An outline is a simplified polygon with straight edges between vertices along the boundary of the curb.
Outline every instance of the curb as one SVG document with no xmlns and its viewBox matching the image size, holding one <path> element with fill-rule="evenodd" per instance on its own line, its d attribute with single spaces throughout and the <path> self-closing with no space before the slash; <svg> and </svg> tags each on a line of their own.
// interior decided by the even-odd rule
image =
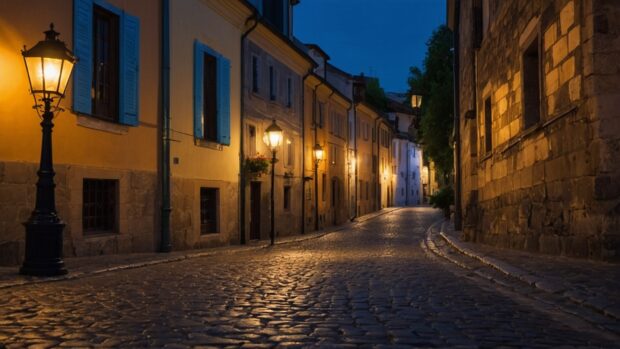
<svg viewBox="0 0 620 349">
<path fill-rule="evenodd" d="M 478 260 L 484 264 L 496 269 L 504 274 L 550 294 L 557 295 L 576 304 L 588 307 L 608 317 L 620 320 L 620 314 L 616 314 L 602 307 L 587 300 L 561 285 L 530 273 L 512 265 L 497 259 L 480 254 L 468 248 L 455 238 L 446 234 L 444 229 L 446 222 L 444 221 L 439 234 L 445 241 L 462 254 L 474 259 Z M 455 264 L 463 267 L 459 262 Z"/>
<path fill-rule="evenodd" d="M 261 242 L 254 246 L 243 246 L 235 248 L 205 251 L 190 253 L 178 256 L 121 265 L 89 271 L 80 271 L 56 277 L 50 277 L 38 279 L 0 282 L 0 289 L 5 289 L 28 285 L 70 280 L 78 279 L 110 272 L 133 269 L 162 264 L 178 262 L 185 260 L 222 254 L 229 254 L 254 251 L 273 247 L 267 242 Z M 286 245 L 286 244 L 302 242 L 321 238 L 325 236 L 354 226 L 359 223 L 399 210 L 401 208 L 396 208 L 367 214 L 357 218 L 365 218 L 362 220 L 356 220 L 325 230 L 303 235 L 282 241 L 276 241 L 275 246 Z"/>
</svg>

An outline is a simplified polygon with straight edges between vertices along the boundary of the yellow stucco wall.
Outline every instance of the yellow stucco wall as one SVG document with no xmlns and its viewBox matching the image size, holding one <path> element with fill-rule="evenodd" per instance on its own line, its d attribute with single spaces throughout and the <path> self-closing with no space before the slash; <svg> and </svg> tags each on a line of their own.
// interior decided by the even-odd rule
<svg viewBox="0 0 620 349">
<path fill-rule="evenodd" d="M 150 0 L 136 0 L 130 1 L 110 0 L 109 2 L 140 18 L 140 82 L 139 127 L 127 127 L 113 124 L 114 133 L 78 125 L 78 116 L 71 112 L 72 98 L 72 81 L 68 85 L 66 97 L 60 105 L 66 110 L 56 116 L 53 140 L 55 164 L 80 164 L 85 166 L 156 171 L 157 161 L 157 131 L 159 80 L 159 31 L 159 6 L 154 6 Z M 24 44 L 29 48 L 44 38 L 43 31 L 49 29 L 49 22 L 54 22 L 56 30 L 61 33 L 60 39 L 72 48 L 73 30 L 72 26 L 73 4 L 72 0 L 61 0 L 49 1 L 29 1 L 28 7 L 17 1 L 4 1 L 0 3 L 0 140 L 0 161 L 39 162 L 41 130 L 36 112 L 31 108 L 34 103 L 29 91 L 27 77 L 20 51 Z"/>
<path fill-rule="evenodd" d="M 172 141 L 171 157 L 177 157 L 180 163 L 171 165 L 173 177 L 196 178 L 238 182 L 239 167 L 240 97 L 240 38 L 244 21 L 240 19 L 237 23 L 218 14 L 212 6 L 218 1 L 207 2 L 194 0 L 171 0 L 171 15 L 170 34 L 173 39 L 171 43 L 171 111 Z M 228 58 L 231 64 L 230 79 L 230 145 L 217 149 L 196 145 L 194 141 L 193 94 L 194 60 L 194 40 L 198 40 Z"/>
</svg>

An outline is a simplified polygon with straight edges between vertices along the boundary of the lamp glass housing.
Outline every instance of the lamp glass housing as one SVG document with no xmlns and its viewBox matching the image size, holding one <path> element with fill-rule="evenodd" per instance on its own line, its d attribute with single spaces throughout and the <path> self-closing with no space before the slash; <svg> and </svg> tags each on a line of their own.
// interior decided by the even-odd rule
<svg viewBox="0 0 620 349">
<path fill-rule="evenodd" d="M 274 151 L 281 145 L 283 137 L 283 133 L 281 128 L 276 124 L 275 120 L 273 120 L 272 124 L 266 129 L 265 134 L 264 140 L 267 146 L 273 151 Z"/>
<path fill-rule="evenodd" d="M 422 95 L 417 94 L 413 94 L 411 97 L 411 106 L 414 108 L 419 108 L 421 107 L 422 99 Z"/>
<path fill-rule="evenodd" d="M 54 96 L 63 97 L 76 60 L 71 51 L 66 47 L 65 43 L 57 39 L 58 34 L 53 28 L 53 23 L 49 30 L 45 32 L 46 37 L 44 41 L 39 41 L 35 46 L 30 49 L 22 51 L 30 85 L 31 92 L 35 97 L 50 98 Z"/>
<path fill-rule="evenodd" d="M 314 147 L 314 151 L 315 159 L 318 161 L 323 160 L 324 156 L 324 151 L 320 144 L 316 144 Z"/>
</svg>

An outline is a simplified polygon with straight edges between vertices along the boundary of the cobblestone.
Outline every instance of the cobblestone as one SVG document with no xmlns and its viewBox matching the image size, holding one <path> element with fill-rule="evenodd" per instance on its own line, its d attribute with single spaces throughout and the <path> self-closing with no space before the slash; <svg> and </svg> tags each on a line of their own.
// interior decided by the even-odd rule
<svg viewBox="0 0 620 349">
<path fill-rule="evenodd" d="M 612 334 L 593 330 L 580 320 L 554 314 L 552 309 L 543 309 L 534 303 L 522 301 L 464 274 L 456 267 L 428 256 L 420 246 L 428 227 L 441 216 L 429 208 L 403 209 L 355 224 L 339 232 L 303 242 L 232 254 L 221 254 L 134 269 L 119 270 L 85 278 L 0 289 L 0 341 L 9 348 L 33 345 L 45 346 L 154 347 L 180 348 L 193 347 L 293 348 L 310 346 L 330 348 L 381 347 L 475 347 L 520 346 L 532 347 L 583 346 L 614 347 L 618 338 Z"/>
</svg>

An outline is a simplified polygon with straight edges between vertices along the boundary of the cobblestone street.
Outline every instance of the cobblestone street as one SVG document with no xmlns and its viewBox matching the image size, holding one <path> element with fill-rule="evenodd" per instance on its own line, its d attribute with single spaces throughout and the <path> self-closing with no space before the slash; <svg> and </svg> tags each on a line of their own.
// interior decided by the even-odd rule
<svg viewBox="0 0 620 349">
<path fill-rule="evenodd" d="M 375 346 L 428 347 L 584 347 L 618 347 L 618 336 L 556 309 L 551 305 L 542 306 L 536 300 L 503 290 L 427 253 L 421 246 L 426 230 L 442 216 L 430 208 L 407 208 L 391 212 L 317 239 L 248 252 L 224 254 L 107 273 L 86 278 L 18 287 L 0 290 L 0 340 L 7 348 L 20 347 L 46 348 L 55 346 L 72 347 L 106 346 L 111 347 L 161 347 L 180 348 L 200 346 L 257 348 L 318 346 L 323 347 L 371 347 Z"/>
</svg>

